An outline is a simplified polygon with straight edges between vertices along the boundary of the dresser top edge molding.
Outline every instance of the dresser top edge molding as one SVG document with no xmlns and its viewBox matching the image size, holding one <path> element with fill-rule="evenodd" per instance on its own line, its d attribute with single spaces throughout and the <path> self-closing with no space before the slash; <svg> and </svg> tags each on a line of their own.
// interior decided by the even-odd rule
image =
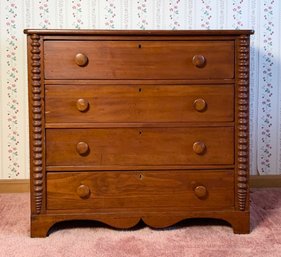
<svg viewBox="0 0 281 257">
<path fill-rule="evenodd" d="M 42 29 L 24 29 L 24 33 L 27 34 L 53 35 L 59 34 L 68 35 L 114 35 L 119 36 L 117 35 L 132 36 L 187 36 L 202 35 L 211 36 L 218 35 L 216 36 L 231 35 L 254 34 L 254 30 L 249 30 L 251 29 L 245 30 L 104 30 L 82 29 Z"/>
</svg>

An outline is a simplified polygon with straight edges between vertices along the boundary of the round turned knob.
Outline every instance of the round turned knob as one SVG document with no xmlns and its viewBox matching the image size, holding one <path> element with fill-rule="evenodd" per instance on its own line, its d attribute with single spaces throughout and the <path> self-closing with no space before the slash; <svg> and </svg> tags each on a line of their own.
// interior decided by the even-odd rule
<svg viewBox="0 0 281 257">
<path fill-rule="evenodd" d="M 206 110 L 207 104 L 205 100 L 200 98 L 198 99 L 196 99 L 193 104 L 194 109 L 199 112 L 202 112 Z"/>
<path fill-rule="evenodd" d="M 81 112 L 83 112 L 87 110 L 88 110 L 89 106 L 89 104 L 88 100 L 84 99 L 78 99 L 76 103 L 76 105 L 77 109 Z"/>
<path fill-rule="evenodd" d="M 193 151 L 197 154 L 202 154 L 204 153 L 206 149 L 206 145 L 202 142 L 200 141 L 198 141 L 194 143 L 193 146 Z"/>
<path fill-rule="evenodd" d="M 77 189 L 76 191 L 78 196 L 81 198 L 86 199 L 84 198 L 89 198 L 89 197 L 91 193 L 89 187 L 85 185 L 80 185 Z"/>
<path fill-rule="evenodd" d="M 194 188 L 194 192 L 197 197 L 199 198 L 203 198 L 207 196 L 207 190 L 205 186 L 200 185 L 198 186 L 197 186 Z"/>
<path fill-rule="evenodd" d="M 196 67 L 200 68 L 204 67 L 204 66 L 206 62 L 206 60 L 204 56 L 202 55 L 195 55 L 192 60 L 192 62 Z"/>
<path fill-rule="evenodd" d="M 88 153 L 89 151 L 89 147 L 87 143 L 85 142 L 80 142 L 76 145 L 76 149 L 77 151 L 80 155 L 84 155 Z"/>
<path fill-rule="evenodd" d="M 75 60 L 75 61 L 77 65 L 82 67 L 86 65 L 87 65 L 88 61 L 88 57 L 84 54 L 82 53 L 78 53 L 77 55 L 76 53 Z"/>
</svg>

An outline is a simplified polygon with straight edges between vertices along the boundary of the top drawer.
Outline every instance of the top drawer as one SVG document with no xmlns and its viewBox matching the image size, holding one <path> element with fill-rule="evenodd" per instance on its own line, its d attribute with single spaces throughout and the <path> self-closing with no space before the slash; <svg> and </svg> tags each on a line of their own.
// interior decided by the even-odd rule
<svg viewBox="0 0 281 257">
<path fill-rule="evenodd" d="M 223 79 L 229 79 L 234 77 L 234 41 L 45 41 L 44 46 L 44 56 L 45 79 Z"/>
</svg>

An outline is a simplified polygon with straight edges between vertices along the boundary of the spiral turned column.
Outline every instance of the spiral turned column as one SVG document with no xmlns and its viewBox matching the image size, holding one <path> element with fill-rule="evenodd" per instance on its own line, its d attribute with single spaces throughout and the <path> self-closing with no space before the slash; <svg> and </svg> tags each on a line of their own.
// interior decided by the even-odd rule
<svg viewBox="0 0 281 257">
<path fill-rule="evenodd" d="M 32 118 L 31 129 L 32 133 L 31 138 L 32 142 L 31 143 L 32 172 L 33 180 L 33 184 L 35 208 L 37 215 L 41 212 L 43 192 L 43 154 L 42 141 L 43 137 L 42 130 L 42 120 L 41 87 L 41 80 L 40 57 L 40 36 L 33 34 L 31 37 L 31 78 L 32 92 L 30 105 Z"/>
<path fill-rule="evenodd" d="M 238 109 L 236 113 L 237 115 L 236 119 L 237 125 L 237 147 L 236 151 L 237 157 L 237 197 L 238 209 L 243 212 L 246 208 L 246 202 L 248 195 L 248 175 L 249 165 L 248 154 L 249 140 L 248 136 L 249 124 L 249 112 L 248 107 L 249 103 L 249 37 L 245 35 L 240 35 L 238 42 L 238 54 L 237 58 L 238 62 L 237 83 L 237 100 L 236 108 Z"/>
</svg>

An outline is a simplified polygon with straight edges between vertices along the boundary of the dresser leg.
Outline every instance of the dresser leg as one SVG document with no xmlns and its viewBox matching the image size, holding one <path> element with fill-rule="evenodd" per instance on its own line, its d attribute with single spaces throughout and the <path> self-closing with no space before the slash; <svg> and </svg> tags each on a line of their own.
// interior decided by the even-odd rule
<svg viewBox="0 0 281 257">
<path fill-rule="evenodd" d="M 31 236 L 32 238 L 39 237 L 47 237 L 49 229 L 52 227 L 55 222 L 54 220 L 46 218 L 46 217 L 43 218 L 39 216 L 32 216 L 31 219 Z"/>
<path fill-rule="evenodd" d="M 237 212 L 234 217 L 227 219 L 227 220 L 231 225 L 235 234 L 246 234 L 250 233 L 250 219 L 249 212 Z"/>
</svg>

